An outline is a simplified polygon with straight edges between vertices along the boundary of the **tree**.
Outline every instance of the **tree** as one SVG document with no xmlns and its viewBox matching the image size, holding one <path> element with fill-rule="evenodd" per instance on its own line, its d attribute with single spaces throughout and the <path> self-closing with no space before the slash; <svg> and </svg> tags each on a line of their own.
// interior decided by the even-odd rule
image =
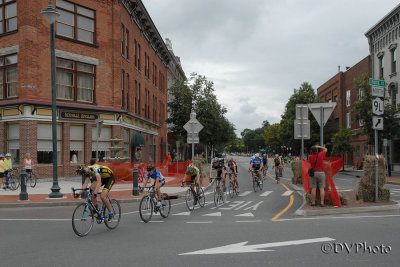
<svg viewBox="0 0 400 267">
<path fill-rule="evenodd" d="M 332 140 L 333 154 L 335 155 L 344 157 L 346 154 L 354 151 L 354 147 L 350 145 L 351 137 L 353 133 L 350 128 L 342 128 L 339 132 L 333 135 Z M 343 166 L 343 171 L 344 169 L 344 164 Z"/>
<path fill-rule="evenodd" d="M 299 89 L 294 89 L 294 92 L 289 99 L 285 107 L 285 111 L 280 122 L 281 128 L 280 134 L 283 141 L 285 139 L 285 145 L 292 148 L 295 153 L 301 154 L 301 143 L 297 140 L 294 139 L 294 122 L 296 114 L 296 104 L 303 104 L 316 103 L 321 102 L 317 97 L 313 88 L 308 82 L 303 82 Z M 305 142 L 306 147 L 319 142 L 319 125 L 310 113 L 309 116 L 311 122 L 310 129 L 311 135 L 311 139 Z"/>
<path fill-rule="evenodd" d="M 268 127 L 268 128 L 264 133 L 265 142 L 268 148 L 276 152 L 278 152 L 280 149 L 282 143 L 281 134 L 280 136 L 281 129 L 281 125 L 277 123 L 275 123 Z"/>
</svg>

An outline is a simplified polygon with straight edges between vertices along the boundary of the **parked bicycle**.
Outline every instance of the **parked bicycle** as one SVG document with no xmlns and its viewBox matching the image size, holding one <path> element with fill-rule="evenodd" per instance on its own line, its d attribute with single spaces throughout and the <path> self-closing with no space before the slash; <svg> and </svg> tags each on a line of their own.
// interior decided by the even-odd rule
<svg viewBox="0 0 400 267">
<path fill-rule="evenodd" d="M 154 185 L 145 187 L 139 186 L 139 190 L 142 192 L 147 189 L 147 194 L 141 199 L 139 209 L 139 213 L 141 218 L 145 223 L 149 222 L 154 212 L 155 213 L 160 212 L 160 214 L 163 218 L 167 218 L 169 216 L 171 208 L 171 203 L 169 197 L 166 193 L 161 194 L 161 205 L 157 207 L 157 199 L 156 195 L 157 193 Z"/>
<path fill-rule="evenodd" d="M 121 219 L 121 208 L 119 203 L 116 199 L 111 199 L 107 196 L 112 208 L 114 215 L 110 218 L 106 213 L 106 206 L 103 202 L 101 209 L 96 208 L 90 198 L 93 194 L 93 188 L 77 189 L 72 188 L 74 198 L 80 197 L 78 193 L 77 195 L 74 191 L 85 190 L 85 191 L 90 190 L 87 196 L 85 202 L 79 204 L 75 209 L 72 216 L 72 227 L 76 235 L 83 237 L 89 233 L 93 227 L 95 218 L 98 224 L 104 222 L 107 228 L 111 230 L 116 228 L 118 226 Z"/>
<path fill-rule="evenodd" d="M 238 195 L 239 193 L 239 186 L 237 182 L 237 178 L 235 174 L 236 173 L 230 172 L 229 175 L 229 184 L 228 191 L 231 198 L 233 198 L 234 195 Z M 233 177 L 236 178 L 236 179 L 233 179 Z"/>
<path fill-rule="evenodd" d="M 26 179 L 26 185 L 28 185 L 28 181 L 30 186 L 30 187 L 34 188 L 35 187 L 37 182 L 37 178 L 33 171 L 33 168 L 31 172 L 27 172 Z"/>
<path fill-rule="evenodd" d="M 260 182 L 258 175 L 259 171 L 258 169 L 253 169 L 255 170 L 251 171 L 252 175 L 252 180 L 253 188 L 254 192 L 256 192 L 258 187 L 261 191 L 263 188 L 263 184 L 264 183 Z"/>
<path fill-rule="evenodd" d="M 216 177 L 215 180 L 214 198 L 214 203 L 217 208 L 220 204 L 221 204 L 225 202 L 225 197 L 226 195 L 224 191 L 224 186 L 222 181 L 222 177 Z"/>
<path fill-rule="evenodd" d="M 199 184 L 192 180 L 191 180 L 189 184 L 189 187 L 186 192 L 185 197 L 186 204 L 189 210 L 193 211 L 195 206 L 199 203 L 200 207 L 204 207 L 205 203 L 205 197 L 203 189 L 199 186 Z"/>
<path fill-rule="evenodd" d="M 13 191 L 19 188 L 20 184 L 19 176 L 18 175 L 14 173 L 14 171 L 17 172 L 18 168 L 14 168 L 10 170 L 9 170 L 6 176 L 5 175 L 5 180 L 3 183 L 3 188 L 5 188 L 6 189 L 8 184 L 8 188 L 9 188 Z"/>
</svg>

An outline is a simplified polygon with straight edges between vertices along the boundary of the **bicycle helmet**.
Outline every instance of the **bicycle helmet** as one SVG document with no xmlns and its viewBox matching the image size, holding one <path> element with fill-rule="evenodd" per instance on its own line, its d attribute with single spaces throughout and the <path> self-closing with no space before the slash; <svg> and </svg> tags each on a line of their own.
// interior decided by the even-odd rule
<svg viewBox="0 0 400 267">
<path fill-rule="evenodd" d="M 5 157 L 4 154 L 0 154 L 0 158 L 4 158 Z"/>
<path fill-rule="evenodd" d="M 76 169 L 76 173 L 80 175 L 84 173 L 85 171 L 85 166 L 83 165 L 79 165 Z"/>
<path fill-rule="evenodd" d="M 155 169 L 154 165 L 152 164 L 149 164 L 149 166 L 148 164 L 146 168 L 148 172 Z"/>
<path fill-rule="evenodd" d="M 214 163 L 219 161 L 219 159 L 220 158 L 216 157 L 214 158 L 213 158 L 212 162 Z"/>
<path fill-rule="evenodd" d="M 194 165 L 193 164 L 189 164 L 187 168 L 189 171 L 194 169 Z"/>
<path fill-rule="evenodd" d="M 259 156 L 259 154 L 257 153 L 254 155 L 257 159 Z"/>
<path fill-rule="evenodd" d="M 11 157 L 11 155 L 12 154 L 8 153 L 4 156 L 7 157 Z"/>
</svg>

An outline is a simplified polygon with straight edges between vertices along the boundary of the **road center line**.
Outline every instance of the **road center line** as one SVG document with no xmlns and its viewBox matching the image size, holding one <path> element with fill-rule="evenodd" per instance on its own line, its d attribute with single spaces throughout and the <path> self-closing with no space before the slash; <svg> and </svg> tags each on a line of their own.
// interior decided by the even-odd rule
<svg viewBox="0 0 400 267">
<path fill-rule="evenodd" d="M 293 195 L 290 196 L 290 201 L 288 205 L 280 212 L 271 219 L 271 221 L 275 221 L 277 219 L 284 213 L 293 205 L 294 199 Z"/>
</svg>

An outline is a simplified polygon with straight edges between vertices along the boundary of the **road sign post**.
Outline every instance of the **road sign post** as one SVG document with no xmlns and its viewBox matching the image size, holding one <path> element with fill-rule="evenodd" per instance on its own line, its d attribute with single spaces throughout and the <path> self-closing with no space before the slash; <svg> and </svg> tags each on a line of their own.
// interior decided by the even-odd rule
<svg viewBox="0 0 400 267">
<path fill-rule="evenodd" d="M 195 143 L 199 143 L 199 135 L 198 137 L 199 132 L 203 129 L 203 125 L 196 119 L 196 113 L 192 110 L 191 114 L 190 115 L 190 120 L 185 124 L 183 128 L 188 132 L 187 142 L 192 144 L 192 160 L 194 163 L 194 145 Z"/>
<path fill-rule="evenodd" d="M 373 123 L 372 128 L 374 129 L 375 141 L 375 155 L 376 153 L 375 162 L 375 202 L 379 202 L 378 195 L 378 157 L 377 159 L 378 153 L 378 130 L 383 130 L 383 121 L 384 107 L 384 103 L 383 99 L 386 82 L 382 80 L 376 80 L 371 78 L 370 80 L 372 100 L 372 111 L 375 116 L 372 117 Z"/>
<path fill-rule="evenodd" d="M 336 106 L 336 105 L 335 101 L 330 103 L 318 103 L 308 104 L 308 106 L 310 110 L 314 116 L 320 126 L 320 145 L 324 147 L 323 129 L 325 125 L 333 111 Z"/>
</svg>

